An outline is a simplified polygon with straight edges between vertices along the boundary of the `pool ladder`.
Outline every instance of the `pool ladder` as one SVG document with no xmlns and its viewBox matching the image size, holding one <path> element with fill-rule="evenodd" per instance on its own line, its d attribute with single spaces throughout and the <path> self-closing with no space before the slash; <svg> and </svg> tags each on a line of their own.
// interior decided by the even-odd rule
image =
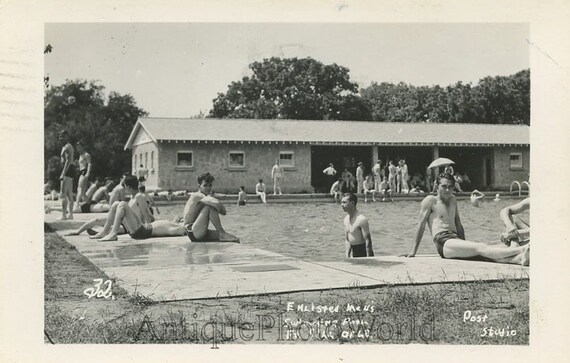
<svg viewBox="0 0 570 363">
<path fill-rule="evenodd" d="M 527 189 L 529 192 L 530 194 L 530 186 L 529 182 L 525 181 L 523 181 L 520 183 L 517 181 L 513 181 L 511 184 L 509 193 L 512 194 L 514 184 L 518 186 L 518 192 L 519 198 L 522 194 L 522 186 L 526 184 L 527 185 Z"/>
</svg>

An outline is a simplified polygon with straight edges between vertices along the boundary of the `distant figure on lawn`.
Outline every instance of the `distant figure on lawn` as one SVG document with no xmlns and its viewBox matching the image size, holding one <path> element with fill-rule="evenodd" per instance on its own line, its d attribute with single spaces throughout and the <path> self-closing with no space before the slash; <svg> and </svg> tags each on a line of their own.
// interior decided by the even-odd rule
<svg viewBox="0 0 570 363">
<path fill-rule="evenodd" d="M 201 174 L 197 179 L 200 188 L 197 192 L 191 193 L 184 209 L 184 224 L 187 234 L 191 241 L 196 242 L 206 242 L 210 241 L 229 242 L 235 242 L 239 243 L 239 238 L 226 232 L 221 223 L 220 215 L 226 215 L 226 208 L 219 200 L 211 196 L 213 188 L 214 177 L 209 173 Z M 214 225 L 215 230 L 208 230 L 210 222 Z"/>
<path fill-rule="evenodd" d="M 143 165 L 144 164 L 140 164 L 139 168 L 136 173 L 137 178 L 138 176 L 139 185 L 145 185 L 145 183 L 148 177 L 148 169 L 144 168 Z"/>
<path fill-rule="evenodd" d="M 344 219 L 344 224 L 346 241 L 345 245 L 346 249 L 346 257 L 369 257 L 374 256 L 368 219 L 364 215 L 360 214 L 356 207 L 357 201 L 357 196 L 351 193 L 347 193 L 343 195 L 341 202 L 342 210 L 348 214 Z"/>
<path fill-rule="evenodd" d="M 411 257 L 415 256 L 424 233 L 426 223 L 427 223 L 439 254 L 442 258 L 480 260 L 503 263 L 517 264 L 529 266 L 529 246 L 517 247 L 495 246 L 484 243 L 474 242 L 465 240 L 464 229 L 459 216 L 456 199 L 453 193 L 455 181 L 453 175 L 443 173 L 439 175 L 437 180 L 438 184 L 437 195 L 429 195 L 421 202 L 420 221 L 417 229 L 415 242 L 412 252 L 402 256 Z"/>
</svg>

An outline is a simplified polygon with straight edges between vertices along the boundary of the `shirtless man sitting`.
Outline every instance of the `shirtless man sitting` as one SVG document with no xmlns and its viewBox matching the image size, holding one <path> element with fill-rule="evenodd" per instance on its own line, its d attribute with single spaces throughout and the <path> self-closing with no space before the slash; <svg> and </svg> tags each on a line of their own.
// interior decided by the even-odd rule
<svg viewBox="0 0 570 363">
<path fill-rule="evenodd" d="M 518 246 L 530 242 L 530 225 L 526 222 L 516 215 L 530 209 L 530 198 L 526 198 L 518 203 L 503 208 L 500 212 L 500 218 L 504 224 L 506 229 L 504 233 L 501 236 L 500 240 L 508 246 Z"/>
<path fill-rule="evenodd" d="M 184 209 L 184 225 L 191 241 L 196 242 L 240 242 L 239 238 L 226 232 L 221 224 L 220 215 L 226 215 L 226 208 L 219 200 L 211 195 L 214 178 L 210 173 L 201 174 L 197 179 L 200 188 L 197 192 L 191 193 Z M 208 230 L 210 222 L 214 225 L 215 230 Z"/>
<path fill-rule="evenodd" d="M 494 246 L 465 240 L 465 233 L 459 216 L 456 199 L 453 193 L 456 181 L 452 175 L 443 173 L 438 176 L 437 196 L 429 195 L 421 203 L 420 221 L 417 230 L 415 244 L 411 253 L 401 256 L 410 257 L 415 256 L 424 233 L 427 222 L 439 255 L 443 258 L 454 259 L 476 259 L 494 262 L 517 264 L 529 266 L 529 251 L 528 246 L 518 247 Z"/>
<path fill-rule="evenodd" d="M 346 237 L 346 241 L 345 245 L 346 249 L 346 257 L 370 257 L 374 256 L 368 219 L 364 215 L 360 214 L 356 207 L 357 201 L 357 196 L 351 193 L 347 193 L 343 195 L 341 202 L 341 206 L 344 212 L 348 214 L 344 219 L 344 224 Z"/>
</svg>

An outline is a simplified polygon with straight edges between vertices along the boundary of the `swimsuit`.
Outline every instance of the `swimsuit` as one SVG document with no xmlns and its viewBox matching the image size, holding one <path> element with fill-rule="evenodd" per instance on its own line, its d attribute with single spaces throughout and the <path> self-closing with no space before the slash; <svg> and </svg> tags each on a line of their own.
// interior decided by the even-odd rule
<svg viewBox="0 0 570 363">
<path fill-rule="evenodd" d="M 366 245 L 364 244 L 360 244 L 358 245 L 351 245 L 352 257 L 367 257 L 366 250 Z"/>
<path fill-rule="evenodd" d="M 149 222 L 148 224 L 144 224 L 140 227 L 133 233 L 129 233 L 132 238 L 137 240 L 150 238 L 152 235 L 152 226 Z"/>
<path fill-rule="evenodd" d="M 239 201 L 238 204 L 240 206 L 245 206 L 246 204 L 246 202 L 244 201 Z"/>
<path fill-rule="evenodd" d="M 433 240 L 436 245 L 437 250 L 439 254 L 442 258 L 445 258 L 443 254 L 443 248 L 446 241 L 450 239 L 461 239 L 457 234 L 456 232 L 450 231 L 443 231 L 436 234 L 433 238 Z"/>
<path fill-rule="evenodd" d="M 80 172 L 81 175 L 84 176 L 87 174 L 87 169 L 81 169 Z"/>
<path fill-rule="evenodd" d="M 82 203 L 80 206 L 80 209 L 82 213 L 89 213 L 91 212 L 90 209 L 91 204 L 95 204 L 95 202 L 93 201 L 89 202 Z"/>
<path fill-rule="evenodd" d="M 76 167 L 74 163 L 69 163 L 68 169 L 67 170 L 64 175 L 66 177 L 75 178 L 77 170 L 76 171 Z"/>
<path fill-rule="evenodd" d="M 185 227 L 186 229 L 186 233 L 189 238 L 192 242 L 196 242 L 198 241 L 194 235 L 192 231 L 192 228 L 193 224 L 189 224 Z"/>
</svg>

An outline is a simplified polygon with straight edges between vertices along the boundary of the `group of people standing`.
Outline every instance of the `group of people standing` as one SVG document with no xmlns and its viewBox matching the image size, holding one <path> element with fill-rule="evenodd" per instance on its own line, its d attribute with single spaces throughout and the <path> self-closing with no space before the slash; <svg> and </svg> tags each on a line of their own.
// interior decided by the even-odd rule
<svg viewBox="0 0 570 363">
<path fill-rule="evenodd" d="M 346 167 L 342 172 L 339 178 L 332 162 L 323 172 L 331 183 L 330 194 L 334 196 L 336 202 L 340 202 L 341 195 L 345 193 L 363 193 L 367 203 L 368 199 L 368 195 L 372 197 L 372 201 L 376 201 L 375 197 L 375 193 L 380 194 L 384 202 L 387 196 L 391 197 L 393 193 L 407 193 L 411 191 L 408 185 L 409 177 L 408 167 L 402 158 L 396 167 L 391 159 L 383 168 L 381 160 L 377 160 L 376 164 L 372 167 L 371 172 L 366 174 L 363 162 L 358 163 L 355 177 Z"/>
</svg>

